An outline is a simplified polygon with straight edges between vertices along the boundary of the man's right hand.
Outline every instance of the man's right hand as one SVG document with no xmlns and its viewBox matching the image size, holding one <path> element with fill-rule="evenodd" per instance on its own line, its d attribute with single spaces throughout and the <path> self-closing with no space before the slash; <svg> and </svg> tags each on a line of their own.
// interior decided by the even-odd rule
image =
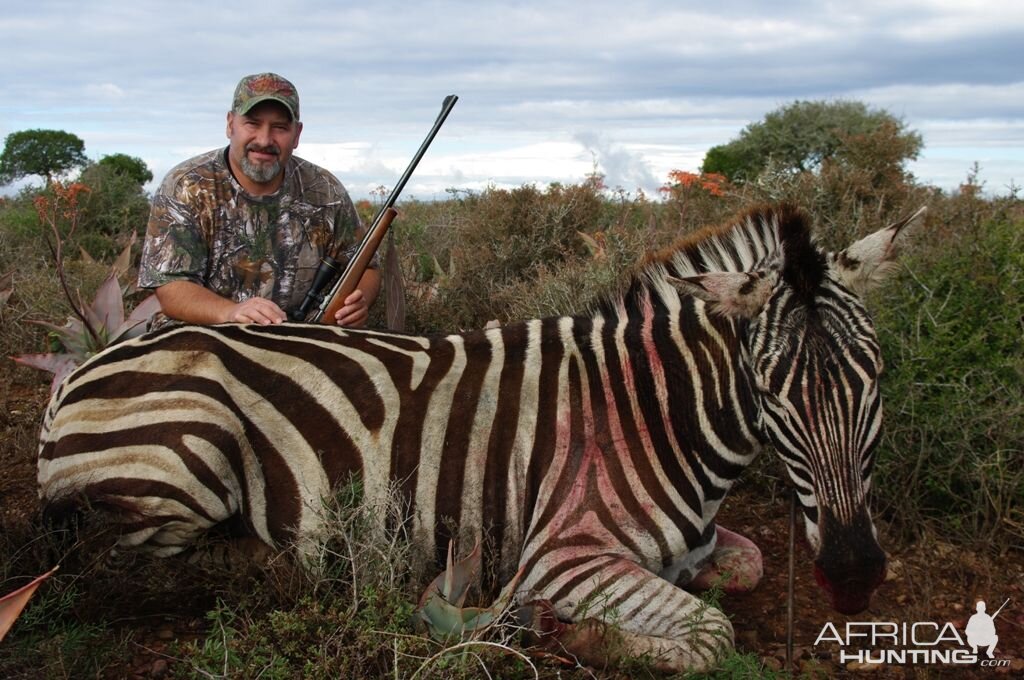
<svg viewBox="0 0 1024 680">
<path fill-rule="evenodd" d="M 228 308 L 225 322 L 246 323 L 256 323 L 266 325 L 283 323 L 286 319 L 286 314 L 277 304 L 270 300 L 264 298 L 256 297 L 237 303 Z"/>
<path fill-rule="evenodd" d="M 275 303 L 268 299 L 256 297 L 236 303 L 190 281 L 173 281 L 156 288 L 156 294 L 164 313 L 170 318 L 197 324 L 240 323 L 256 323 L 266 325 L 281 323 L 287 319 L 284 311 Z"/>
</svg>

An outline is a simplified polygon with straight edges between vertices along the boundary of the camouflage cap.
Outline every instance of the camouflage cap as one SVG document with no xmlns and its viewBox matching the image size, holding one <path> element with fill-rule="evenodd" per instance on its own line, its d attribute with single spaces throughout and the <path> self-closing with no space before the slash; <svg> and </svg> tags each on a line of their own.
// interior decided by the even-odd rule
<svg viewBox="0 0 1024 680">
<path fill-rule="evenodd" d="M 299 120 L 299 100 L 296 88 L 290 81 L 274 73 L 261 73 L 244 77 L 239 81 L 234 94 L 232 109 L 235 113 L 244 115 L 259 103 L 267 100 L 279 102 L 287 108 L 294 122 Z"/>
</svg>

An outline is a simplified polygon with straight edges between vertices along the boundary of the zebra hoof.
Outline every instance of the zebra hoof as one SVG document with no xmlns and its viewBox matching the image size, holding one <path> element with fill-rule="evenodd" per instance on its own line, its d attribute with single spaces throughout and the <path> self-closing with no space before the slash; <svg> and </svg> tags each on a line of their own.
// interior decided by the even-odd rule
<svg viewBox="0 0 1024 680">
<path fill-rule="evenodd" d="M 718 586 L 726 593 L 742 593 L 751 591 L 756 587 L 763 575 L 763 560 L 760 550 L 752 541 L 719 525 L 716 529 L 716 546 L 708 562 L 688 585 L 688 589 L 705 590 Z"/>
<path fill-rule="evenodd" d="M 590 618 L 574 622 L 564 620 L 560 618 L 549 600 L 543 599 L 526 603 L 516 611 L 515 618 L 525 631 L 523 641 L 537 655 L 552 658 L 564 664 L 573 665 L 584 664 L 600 668 L 616 664 L 617 653 L 628 651 L 628 645 L 624 643 L 621 633 L 612 626 L 595 618 Z"/>
</svg>

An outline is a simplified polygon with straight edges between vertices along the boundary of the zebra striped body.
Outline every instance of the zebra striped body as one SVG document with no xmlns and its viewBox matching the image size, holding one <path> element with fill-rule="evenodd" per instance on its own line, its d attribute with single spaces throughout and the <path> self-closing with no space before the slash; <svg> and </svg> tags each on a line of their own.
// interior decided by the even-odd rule
<svg viewBox="0 0 1024 680">
<path fill-rule="evenodd" d="M 39 470 L 42 498 L 54 508 L 77 503 L 81 497 L 122 512 L 124 545 L 142 545 L 167 555 L 180 551 L 210 527 L 240 514 L 251 532 L 272 546 L 295 540 L 307 552 L 321 539 L 322 500 L 353 474 L 361 477 L 367 499 L 379 499 L 397 482 L 408 500 L 412 536 L 427 553 L 439 554 L 447 546 L 448 526 L 458 525 L 461 541 L 490 538 L 499 577 L 506 580 L 522 566 L 521 599 L 549 598 L 560 616 L 579 619 L 601 598 L 604 616 L 616 620 L 631 654 L 652 654 L 666 668 L 709 668 L 728 645 L 732 630 L 724 617 L 675 585 L 689 580 L 714 548 L 714 515 L 728 488 L 765 442 L 777 445 L 799 489 L 812 544 L 835 546 L 835 554 L 864 553 L 863 540 L 874 533 L 863 502 L 880 419 L 876 385 L 877 347 L 862 308 L 830 272 L 856 260 L 814 258 L 802 216 L 788 208 L 762 210 L 653 258 L 625 294 L 606 301 L 591 315 L 528 321 L 496 329 L 439 337 L 419 337 L 305 325 L 188 327 L 171 328 L 113 347 L 74 372 L 54 396 L 43 423 Z M 836 307 L 813 316 L 841 325 L 839 346 L 829 346 L 808 313 L 803 327 L 790 323 L 811 302 L 787 267 L 810 257 L 822 269 L 810 285 Z M 865 581 L 876 582 L 878 565 L 872 563 Z M 855 554 L 845 572 L 862 567 Z"/>
</svg>

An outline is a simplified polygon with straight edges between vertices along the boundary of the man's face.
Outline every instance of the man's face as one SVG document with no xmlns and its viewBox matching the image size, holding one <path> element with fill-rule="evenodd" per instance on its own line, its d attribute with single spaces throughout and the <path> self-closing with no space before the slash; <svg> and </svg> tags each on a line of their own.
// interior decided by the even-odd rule
<svg viewBox="0 0 1024 680">
<path fill-rule="evenodd" d="M 239 178 L 245 188 L 259 194 L 271 193 L 279 187 L 283 177 L 282 171 L 298 144 L 302 128 L 302 123 L 292 121 L 286 108 L 277 102 L 267 101 L 257 105 L 246 114 L 227 113 L 227 135 L 229 139 L 229 159 L 237 177 L 239 172 L 254 186 L 247 186 L 244 178 Z"/>
</svg>

